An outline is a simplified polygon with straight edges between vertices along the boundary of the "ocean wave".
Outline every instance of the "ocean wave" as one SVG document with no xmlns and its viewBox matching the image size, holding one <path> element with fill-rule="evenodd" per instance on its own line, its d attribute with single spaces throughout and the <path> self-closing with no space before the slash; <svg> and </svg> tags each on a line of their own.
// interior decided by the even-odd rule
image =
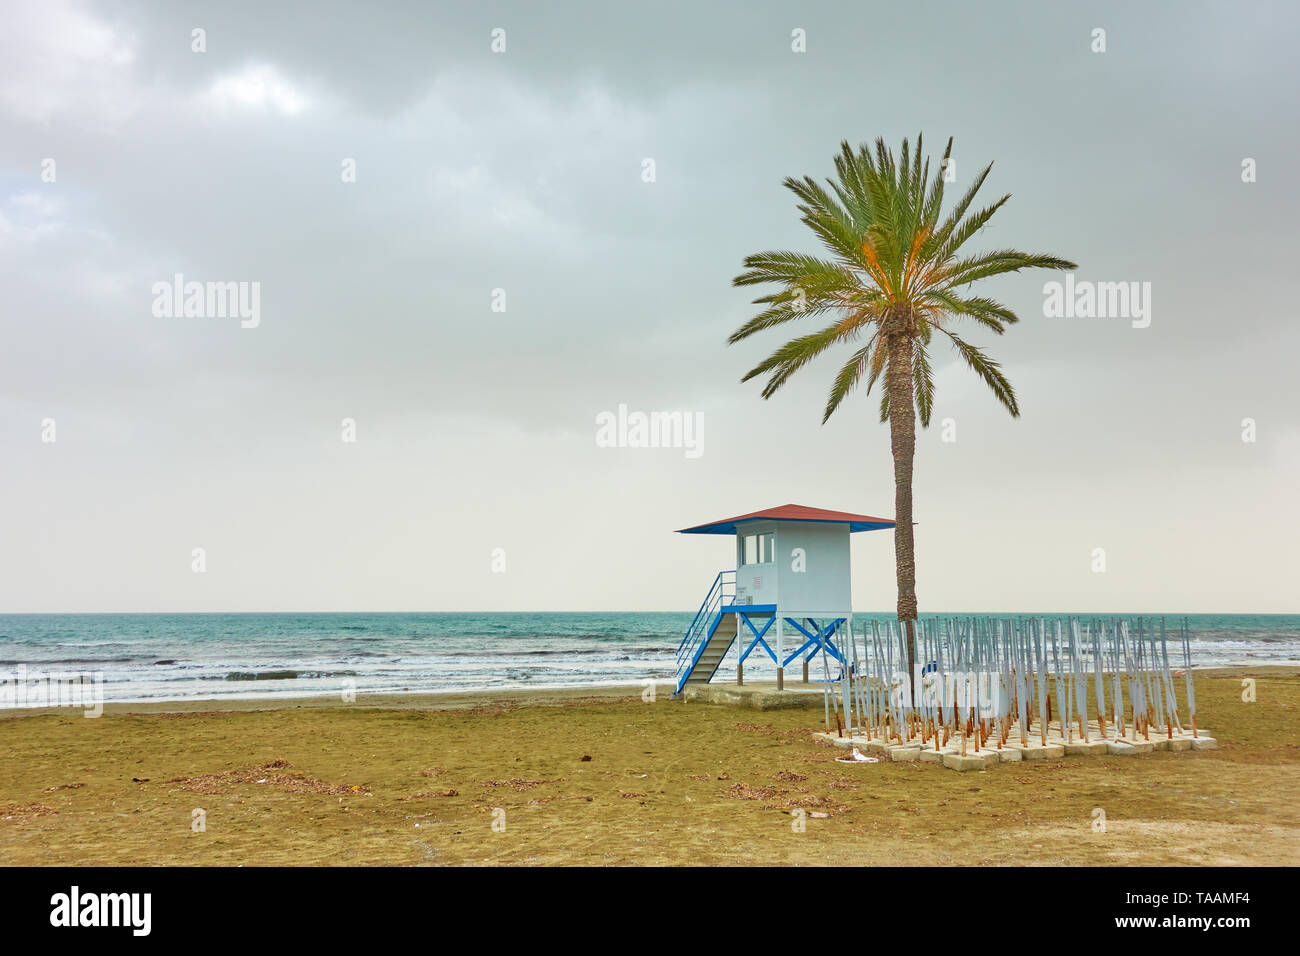
<svg viewBox="0 0 1300 956">
<path fill-rule="evenodd" d="M 248 671 L 233 671 L 226 674 L 223 679 L 229 681 L 285 680 L 304 679 L 319 679 L 341 677 L 353 677 L 358 676 L 357 672 L 352 670 L 338 671 L 298 671 L 286 670 Z"/>
<path fill-rule="evenodd" d="M 0 660 L 0 667 L 26 666 L 30 669 L 46 668 L 52 665 L 80 665 L 84 667 L 96 666 L 106 664 L 140 662 L 141 658 L 132 656 L 107 658 L 87 658 L 83 657 L 12 660 Z"/>
</svg>

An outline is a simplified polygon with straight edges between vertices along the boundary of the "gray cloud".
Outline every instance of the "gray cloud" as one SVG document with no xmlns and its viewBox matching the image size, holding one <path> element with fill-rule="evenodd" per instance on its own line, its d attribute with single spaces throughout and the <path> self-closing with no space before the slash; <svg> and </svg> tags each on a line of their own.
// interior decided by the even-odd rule
<svg viewBox="0 0 1300 956">
<path fill-rule="evenodd" d="M 923 434 L 917 462 L 918 555 L 923 609 L 1293 611 L 1300 519 L 1291 501 L 1300 451 L 1294 359 L 1300 339 L 1281 277 L 1299 204 L 1286 164 L 1297 147 L 1292 8 L 1167 5 L 1066 7 L 940 3 L 885 11 L 858 4 L 606 5 L 398 5 L 265 4 L 59 3 L 20 6 L 0 42 L 0 280 L 6 343 L 0 358 L 0 610 L 237 609 L 686 608 L 728 556 L 726 546 L 670 535 L 672 528 L 788 501 L 886 514 L 893 510 L 890 450 L 872 398 L 857 397 L 826 427 L 817 425 L 834 361 L 814 364 L 771 402 L 737 381 L 779 338 L 726 349 L 725 336 L 749 314 L 748 295 L 728 286 L 744 254 L 766 247 L 813 248 L 780 181 L 785 175 L 827 175 L 838 141 L 925 134 L 932 150 L 954 135 L 960 182 L 995 160 L 985 192 L 1014 196 L 980 239 L 1072 257 L 1082 279 L 1151 282 L 1153 323 L 1042 317 L 1042 275 L 1011 276 L 990 287 L 1025 320 L 991 347 L 1020 389 L 1024 418 L 1012 422 L 952 356 L 941 355 L 937 417 L 956 420 L 956 443 Z M 617 407 L 703 411 L 706 454 L 595 447 L 594 416 Z M 152 317 L 150 286 L 180 272 L 188 278 L 261 282 L 262 323 Z M 890 539 L 866 534 L 854 543 L 861 608 L 893 606 Z M 209 548 L 209 574 L 190 574 L 190 548 Z M 508 574 L 489 573 L 491 548 L 508 548 Z M 1089 572 L 1091 548 L 1107 547 L 1110 572 Z M 507 53 L 490 53 L 489 30 L 507 29 Z M 356 445 L 338 440 L 343 417 L 358 421 Z M 1242 158 L 1258 160 L 1259 182 L 1240 182 Z M 57 419 L 58 443 L 40 443 L 40 422 Z M 808 53 L 790 53 L 793 27 L 807 30 Z M 1107 29 L 1107 53 L 1089 51 L 1092 28 Z M 190 52 L 192 28 L 207 30 L 207 53 Z M 339 181 L 344 158 L 357 160 L 357 183 Z M 1258 443 L 1240 441 L 1246 417 L 1258 421 Z M 57 182 L 40 181 L 45 157 L 57 160 Z M 489 309 L 493 289 L 506 289 L 506 312 Z M 644 158 L 655 159 L 657 181 L 641 182 Z"/>
</svg>

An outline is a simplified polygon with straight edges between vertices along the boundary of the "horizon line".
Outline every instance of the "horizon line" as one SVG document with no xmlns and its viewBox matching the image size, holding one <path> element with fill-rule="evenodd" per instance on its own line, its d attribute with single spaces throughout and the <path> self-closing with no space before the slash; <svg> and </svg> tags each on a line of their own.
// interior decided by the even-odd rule
<svg viewBox="0 0 1300 956">
<path fill-rule="evenodd" d="M 415 614 L 695 614 L 689 610 L 498 610 L 471 609 L 467 610 L 199 610 L 27 611 L 0 611 L 0 617 L 35 616 L 187 615 L 282 615 Z M 1119 610 L 1095 611 L 1030 610 L 1008 611 L 935 610 L 919 612 L 922 616 L 940 614 L 979 616 L 1030 615 L 1044 614 L 1074 616 L 1118 615 L 1169 616 L 1186 615 L 1211 616 L 1300 616 L 1300 611 L 1153 611 Z M 856 615 L 894 615 L 887 611 L 854 610 L 848 613 Z"/>
</svg>

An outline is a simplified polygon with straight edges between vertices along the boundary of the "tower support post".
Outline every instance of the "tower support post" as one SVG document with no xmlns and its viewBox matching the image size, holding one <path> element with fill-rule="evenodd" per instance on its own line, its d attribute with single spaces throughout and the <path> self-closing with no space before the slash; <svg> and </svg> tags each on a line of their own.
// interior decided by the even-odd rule
<svg viewBox="0 0 1300 956">
<path fill-rule="evenodd" d="M 782 691 L 784 687 L 784 656 L 783 633 L 783 624 L 778 607 L 774 613 L 776 617 L 775 623 L 776 631 L 776 652 L 777 662 L 776 685 L 778 691 Z"/>
</svg>

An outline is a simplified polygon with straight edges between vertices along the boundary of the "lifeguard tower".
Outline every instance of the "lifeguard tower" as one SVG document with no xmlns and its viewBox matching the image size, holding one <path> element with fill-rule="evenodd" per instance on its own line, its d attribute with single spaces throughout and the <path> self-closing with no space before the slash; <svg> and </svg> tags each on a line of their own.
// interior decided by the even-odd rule
<svg viewBox="0 0 1300 956">
<path fill-rule="evenodd" d="M 777 688 L 784 689 L 784 668 L 797 659 L 803 659 L 803 681 L 808 681 L 808 663 L 820 650 L 842 664 L 843 658 L 833 639 L 838 629 L 851 621 L 850 534 L 895 527 L 894 520 L 789 504 L 779 507 L 682 529 L 677 533 L 735 535 L 736 548 L 735 570 L 720 570 L 677 650 L 675 693 L 680 694 L 688 684 L 705 684 L 711 680 L 734 641 L 741 638 L 737 680 L 743 682 L 743 662 L 759 646 L 777 666 Z M 787 626 L 799 647 L 787 656 L 784 651 Z"/>
</svg>

